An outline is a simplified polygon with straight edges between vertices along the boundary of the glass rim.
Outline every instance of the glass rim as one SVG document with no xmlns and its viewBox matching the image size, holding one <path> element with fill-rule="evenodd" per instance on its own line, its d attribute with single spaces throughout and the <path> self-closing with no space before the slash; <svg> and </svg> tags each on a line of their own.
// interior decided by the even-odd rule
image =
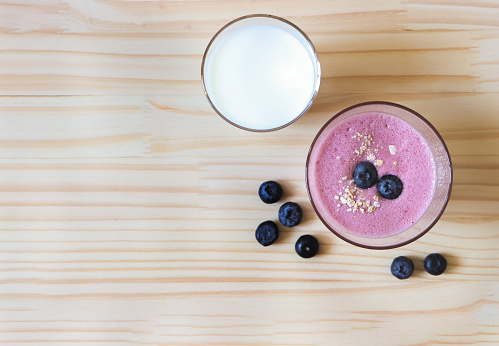
<svg viewBox="0 0 499 346">
<path fill-rule="evenodd" d="M 447 147 L 442 137 L 435 127 L 425 118 L 415 111 L 405 106 L 396 103 L 384 101 L 369 101 L 356 104 L 344 109 L 337 113 L 332 117 L 320 128 L 310 146 L 306 161 L 305 172 L 305 180 L 307 193 L 312 206 L 316 214 L 324 225 L 334 234 L 341 239 L 353 245 L 363 248 L 375 250 L 384 250 L 397 248 L 413 242 L 427 233 L 438 221 L 440 219 L 446 208 L 450 199 L 453 182 L 453 167 L 450 155 Z M 430 128 L 440 141 L 444 149 L 449 162 L 450 172 L 450 179 L 447 194 L 443 206 L 435 218 L 428 227 L 411 238 L 394 244 L 376 246 L 359 243 L 342 235 L 326 222 L 319 212 L 314 202 L 312 195 L 310 191 L 308 174 L 309 168 L 309 163 L 312 151 L 319 137 L 332 121 L 348 111 L 365 105 L 386 105 L 402 109 L 416 116 L 426 124 Z M 408 229 L 398 234 L 401 234 L 409 229 Z"/>
<path fill-rule="evenodd" d="M 219 29 L 211 39 L 206 48 L 202 59 L 201 68 L 201 80 L 204 94 L 212 108 L 220 117 L 230 124 L 236 127 L 247 131 L 256 132 L 270 132 L 282 129 L 290 125 L 299 119 L 309 110 L 317 96 L 319 90 L 321 79 L 321 67 L 317 51 L 309 37 L 297 26 L 291 22 L 283 18 L 274 15 L 266 14 L 250 14 L 235 19 L 229 22 Z M 237 124 L 230 120 L 221 113 L 213 103 L 208 94 L 205 83 L 204 70 L 205 61 L 209 51 L 216 38 L 224 31 L 235 23 L 252 18 L 268 18 L 282 22 L 290 26 L 299 32 L 311 47 L 313 54 L 314 62 L 317 67 L 317 73 L 316 75 L 317 79 L 315 83 L 312 96 L 307 104 L 300 114 L 299 114 L 293 119 L 287 123 L 274 128 L 266 129 L 253 129 Z"/>
</svg>

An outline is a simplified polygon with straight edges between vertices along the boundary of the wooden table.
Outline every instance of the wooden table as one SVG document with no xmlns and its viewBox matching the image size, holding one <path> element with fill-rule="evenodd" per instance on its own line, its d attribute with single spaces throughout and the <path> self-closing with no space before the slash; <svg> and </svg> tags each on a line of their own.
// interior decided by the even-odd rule
<svg viewBox="0 0 499 346">
<path fill-rule="evenodd" d="M 331 344 L 335 345 L 470 344 L 498 344 L 499 338 L 499 3 L 495 1 L 392 0 L 376 1 L 228 1 L 0 0 L 0 344 L 168 345 L 177 344 Z M 339 110 L 370 99 L 399 102 L 425 115 L 443 135 L 452 156 L 455 178 L 451 202 L 438 224 L 420 240 L 399 249 L 378 251 L 355 248 L 332 235 L 315 216 L 305 190 L 304 165 L 309 146 L 320 127 Z M 229 20 L 251 13 L 272 13 L 294 22 L 310 36 L 319 53 L 323 74 L 319 96 L 310 111 L 291 127 L 272 133 L 251 133 L 232 127 L 217 116 L 205 99 L 200 80 L 201 55 L 213 34 Z M 269 178 L 283 182 L 286 200 L 300 202 L 306 214 L 303 224 L 292 229 L 282 229 L 279 242 L 265 249 L 254 240 L 254 230 L 262 220 L 275 219 L 279 205 L 264 205 L 257 196 L 258 185 Z M 321 240 L 321 254 L 307 261 L 293 252 L 296 239 L 307 232 Z M 393 257 L 407 255 L 415 261 L 416 275 L 405 281 L 396 280 L 388 270 Z M 431 252 L 444 253 L 450 265 L 441 277 L 431 277 L 422 270 L 422 259 Z"/>
</svg>

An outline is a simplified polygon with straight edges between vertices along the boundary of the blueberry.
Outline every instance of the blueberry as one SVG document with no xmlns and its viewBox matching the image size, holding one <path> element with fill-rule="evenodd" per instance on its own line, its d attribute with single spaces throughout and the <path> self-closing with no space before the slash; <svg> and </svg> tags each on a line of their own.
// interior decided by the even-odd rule
<svg viewBox="0 0 499 346">
<path fill-rule="evenodd" d="M 424 268 L 429 274 L 437 276 L 443 274 L 447 267 L 447 261 L 443 255 L 436 253 L 432 253 L 427 256 L 424 261 Z"/>
<path fill-rule="evenodd" d="M 378 194 L 382 197 L 386 199 L 390 199 L 390 200 L 398 198 L 402 192 L 403 188 L 402 182 L 397 176 L 388 174 L 383 176 L 378 180 L 377 184 L 377 188 Z"/>
<path fill-rule="evenodd" d="M 302 235 L 297 241 L 295 245 L 295 250 L 298 255 L 303 258 L 310 258 L 316 255 L 319 249 L 319 243 L 317 239 L 313 236 L 311 235 Z"/>
<path fill-rule="evenodd" d="M 266 181 L 260 185 L 258 192 L 260 198 L 263 202 L 267 204 L 271 204 L 276 202 L 279 201 L 283 194 L 283 190 L 279 183 L 278 183 L 274 181 Z"/>
<path fill-rule="evenodd" d="M 353 178 L 355 183 L 359 188 L 366 189 L 372 187 L 376 183 L 378 176 L 377 170 L 375 166 L 371 163 L 367 161 L 363 161 L 358 163 L 354 171 Z"/>
<path fill-rule="evenodd" d="M 297 203 L 291 202 L 287 202 L 281 206 L 278 213 L 279 219 L 282 224 L 287 227 L 293 227 L 297 225 L 301 222 L 303 216 L 303 212 L 301 208 Z"/>
<path fill-rule="evenodd" d="M 409 278 L 413 273 L 414 271 L 414 265 L 412 260 L 404 256 L 399 256 L 394 259 L 391 265 L 391 273 L 397 278 L 401 280 Z"/>
<path fill-rule="evenodd" d="M 257 241 L 263 246 L 268 246 L 274 243 L 278 239 L 279 235 L 279 231 L 277 226 L 274 222 L 269 220 L 261 223 L 257 228 L 255 234 Z"/>
</svg>

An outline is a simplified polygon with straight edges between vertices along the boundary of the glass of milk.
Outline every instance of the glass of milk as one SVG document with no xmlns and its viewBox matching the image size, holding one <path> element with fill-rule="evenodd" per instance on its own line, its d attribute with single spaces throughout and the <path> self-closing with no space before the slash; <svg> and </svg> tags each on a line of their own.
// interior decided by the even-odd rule
<svg viewBox="0 0 499 346">
<path fill-rule="evenodd" d="M 226 121 L 244 130 L 262 132 L 277 130 L 286 127 L 300 118 L 311 106 L 319 90 L 321 75 L 320 64 L 317 53 L 312 43 L 302 30 L 287 20 L 271 15 L 254 14 L 242 17 L 232 21 L 219 30 L 207 46 L 202 62 L 201 75 L 205 94 L 213 109 Z"/>
</svg>

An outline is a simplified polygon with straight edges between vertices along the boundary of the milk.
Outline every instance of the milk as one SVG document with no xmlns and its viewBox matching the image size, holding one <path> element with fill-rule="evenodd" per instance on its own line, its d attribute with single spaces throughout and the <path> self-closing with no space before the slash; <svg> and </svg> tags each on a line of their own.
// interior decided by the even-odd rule
<svg viewBox="0 0 499 346">
<path fill-rule="evenodd" d="M 263 23 L 241 27 L 230 33 L 214 46 L 211 47 L 206 59 L 203 73 L 206 91 L 213 105 L 224 117 L 236 124 L 249 129 L 260 130 L 273 129 L 291 122 L 305 110 L 311 101 L 318 86 L 317 75 L 318 66 L 312 54 L 312 50 L 303 37 L 299 38 L 284 29 Z"/>
</svg>

